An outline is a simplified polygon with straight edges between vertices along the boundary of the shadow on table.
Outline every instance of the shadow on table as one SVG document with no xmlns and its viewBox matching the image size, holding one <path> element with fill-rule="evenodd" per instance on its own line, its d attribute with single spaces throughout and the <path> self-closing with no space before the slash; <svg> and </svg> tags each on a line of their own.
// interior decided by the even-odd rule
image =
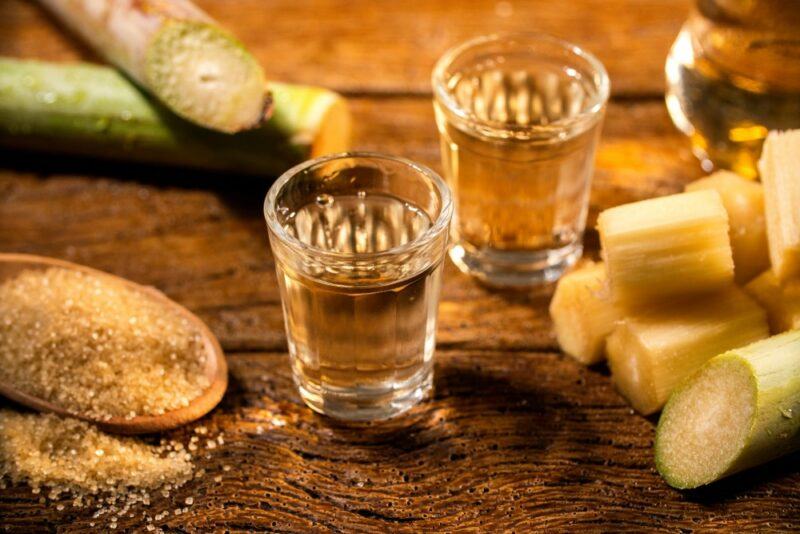
<svg viewBox="0 0 800 534">
<path fill-rule="evenodd" d="M 794 453 L 763 465 L 748 470 L 724 479 L 705 487 L 684 492 L 685 499 L 698 504 L 711 506 L 720 504 L 737 499 L 741 495 L 746 492 L 751 493 L 758 492 L 760 486 L 773 482 L 777 482 L 782 478 L 800 472 L 800 451 Z"/>
<path fill-rule="evenodd" d="M 548 449 L 562 429 L 557 411 L 563 408 L 565 401 L 558 393 L 542 391 L 495 371 L 487 372 L 473 366 L 468 368 L 460 364 L 436 367 L 434 396 L 414 408 L 404 416 L 384 422 L 364 424 L 344 424 L 319 416 L 319 422 L 333 432 L 334 439 L 345 441 L 355 447 L 361 446 L 380 456 L 393 458 L 412 454 L 422 464 L 438 465 L 442 462 L 474 461 L 481 456 L 503 454 L 504 448 L 510 454 L 521 456 L 520 461 L 536 463 L 548 455 Z"/>
<path fill-rule="evenodd" d="M 125 161 L 58 154 L 53 154 L 17 149 L 0 148 L 0 160 L 3 168 L 34 174 L 43 177 L 51 175 L 71 175 L 124 180 L 147 186 L 213 191 L 232 209 L 251 215 L 260 213 L 263 199 L 276 177 L 268 176 L 261 177 L 227 172 L 216 172 Z"/>
</svg>

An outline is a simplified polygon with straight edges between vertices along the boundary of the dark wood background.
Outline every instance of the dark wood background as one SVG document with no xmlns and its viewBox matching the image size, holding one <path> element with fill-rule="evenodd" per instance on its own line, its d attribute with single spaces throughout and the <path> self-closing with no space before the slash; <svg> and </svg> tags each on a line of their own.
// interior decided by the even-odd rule
<svg viewBox="0 0 800 534">
<path fill-rule="evenodd" d="M 227 352 L 232 382 L 223 403 L 203 423 L 226 434 L 226 444 L 198 463 L 208 471 L 169 499 L 155 499 L 149 513 L 176 509 L 190 494 L 195 500 L 185 515 L 170 516 L 156 523 L 169 531 L 457 531 L 605 530 L 609 531 L 800 530 L 800 472 L 797 455 L 697 492 L 681 493 L 666 487 L 653 468 L 654 420 L 635 415 L 613 389 L 604 366 L 586 369 L 558 353 L 546 311 L 548 295 L 484 290 L 448 263 L 440 310 L 435 397 L 403 418 L 380 425 L 340 426 L 303 407 L 291 383 L 278 291 L 260 206 L 270 180 L 238 179 L 185 171 L 6 151 L 0 153 L 0 249 L 65 258 L 157 287 L 207 321 Z M 437 140 L 430 101 L 429 74 L 436 58 L 449 46 L 477 34 L 503 30 L 542 30 L 572 40 L 595 52 L 608 67 L 613 89 L 595 174 L 590 225 L 599 210 L 619 203 L 677 191 L 702 173 L 685 140 L 670 124 L 663 102 L 663 64 L 669 47 L 687 13 L 688 0 L 459 1 L 205 0 L 197 2 L 249 45 L 273 79 L 329 86 L 348 95 L 355 118 L 355 147 L 405 156 L 440 169 Z M 22 0 L 0 0 L 0 54 L 54 60 L 93 59 L 93 55 L 62 32 L 36 5 Z M 89 531 L 89 512 L 40 505 L 27 488 L 0 490 L 0 524 L 8 531 Z M 118 531 L 143 529 L 139 518 L 120 520 Z M 588 232 L 589 254 L 596 254 L 596 234 Z"/>
</svg>

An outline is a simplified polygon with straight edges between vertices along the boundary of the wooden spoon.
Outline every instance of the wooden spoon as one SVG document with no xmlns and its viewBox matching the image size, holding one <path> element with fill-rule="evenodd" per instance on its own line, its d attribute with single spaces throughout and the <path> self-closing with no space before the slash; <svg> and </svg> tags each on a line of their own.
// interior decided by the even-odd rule
<svg viewBox="0 0 800 534">
<path fill-rule="evenodd" d="M 56 267 L 78 271 L 100 277 L 111 278 L 133 290 L 144 294 L 164 306 L 165 310 L 185 317 L 201 336 L 206 357 L 205 373 L 211 385 L 187 406 L 159 415 L 143 415 L 132 418 L 116 417 L 106 420 L 99 420 L 71 411 L 45 400 L 32 396 L 17 389 L 11 384 L 0 381 L 0 394 L 19 403 L 39 411 L 52 412 L 60 415 L 69 416 L 91 422 L 103 430 L 113 433 L 124 434 L 140 434 L 157 432 L 173 429 L 198 419 L 206 414 L 216 406 L 222 398 L 227 386 L 228 379 L 226 359 L 215 336 L 201 320 L 182 306 L 176 303 L 154 288 L 140 285 L 116 276 L 66 261 L 34 255 L 0 253 L 0 283 L 17 275 L 24 270 L 41 270 Z"/>
</svg>

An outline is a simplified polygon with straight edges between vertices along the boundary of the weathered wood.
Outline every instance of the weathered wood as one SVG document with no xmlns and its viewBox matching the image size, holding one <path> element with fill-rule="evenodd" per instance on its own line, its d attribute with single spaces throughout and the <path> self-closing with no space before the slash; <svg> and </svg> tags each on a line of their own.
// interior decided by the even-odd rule
<svg viewBox="0 0 800 534">
<path fill-rule="evenodd" d="M 446 0 L 389 2 L 357 0 L 343 4 L 336 0 L 197 0 L 199 4 L 243 41 L 265 67 L 268 76 L 278 80 L 321 85 L 349 93 L 378 92 L 428 93 L 430 89 L 430 72 L 437 58 L 449 47 L 477 35 L 502 31 L 544 31 L 575 42 L 598 56 L 610 72 L 613 93 L 619 95 L 650 95 L 663 93 L 663 67 L 667 52 L 688 12 L 689 0 L 573 0 L 568 4 L 547 0 L 509 1 L 481 0 L 453 3 Z M 32 1 L 21 0 L 3 0 L 0 5 L 0 54 L 54 60 L 64 60 L 93 56 L 72 39 L 54 31 L 53 24 Z"/>
<path fill-rule="evenodd" d="M 207 472 L 167 499 L 156 497 L 148 510 L 153 514 L 178 508 L 189 495 L 195 499 L 188 513 L 155 522 L 171 531 L 205 532 L 227 530 L 419 532 L 475 529 L 486 532 L 547 530 L 664 531 L 719 529 L 790 531 L 796 528 L 800 505 L 797 485 L 800 480 L 796 456 L 717 486 L 713 492 L 682 494 L 666 487 L 652 466 L 652 423 L 629 412 L 604 375 L 556 354 L 458 351 L 439 351 L 436 372 L 436 395 L 404 418 L 381 425 L 341 426 L 309 412 L 297 398 L 284 353 L 255 353 L 231 355 L 232 387 L 222 407 L 203 423 L 225 433 L 225 443 L 198 462 Z M 74 510 L 43 509 L 29 492 L 21 488 L 0 493 L 0 515 L 10 531 L 47 531 L 56 520 L 62 532 L 91 530 L 89 516 Z M 138 517 L 120 519 L 118 530 L 141 528 Z"/>
</svg>

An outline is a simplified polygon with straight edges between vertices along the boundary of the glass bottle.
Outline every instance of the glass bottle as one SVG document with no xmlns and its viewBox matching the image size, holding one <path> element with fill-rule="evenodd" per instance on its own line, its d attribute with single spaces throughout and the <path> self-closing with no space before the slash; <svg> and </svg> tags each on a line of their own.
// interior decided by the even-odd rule
<svg viewBox="0 0 800 534">
<path fill-rule="evenodd" d="M 666 63 L 667 89 L 667 107 L 675 125 L 690 137 L 694 151 L 707 172 L 717 168 L 728 168 L 748 178 L 757 178 L 757 165 L 762 143 L 769 130 L 800 128 L 800 0 L 697 0 L 688 19 L 673 45 Z"/>
</svg>

